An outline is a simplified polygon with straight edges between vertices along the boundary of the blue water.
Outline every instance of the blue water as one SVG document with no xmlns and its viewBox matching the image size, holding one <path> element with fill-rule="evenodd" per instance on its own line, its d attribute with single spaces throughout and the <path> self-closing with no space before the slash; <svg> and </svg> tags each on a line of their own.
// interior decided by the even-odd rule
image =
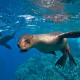
<svg viewBox="0 0 80 80">
<path fill-rule="evenodd" d="M 26 33 L 30 34 L 34 34 L 45 33 L 57 31 L 57 32 L 59 31 L 64 32 L 69 31 L 73 31 L 77 30 L 80 31 L 80 2 L 78 0 L 74 3 L 76 4 L 67 3 L 63 4 L 67 7 L 63 10 L 63 13 L 71 13 L 69 14 L 73 17 L 68 20 L 65 20 L 61 22 L 57 22 L 50 20 L 45 19 L 43 16 L 44 15 L 57 14 L 61 14 L 62 12 L 51 10 L 46 8 L 41 5 L 37 5 L 37 3 L 33 3 L 37 1 L 35 0 L 4 0 L 0 0 L 0 31 L 3 37 L 4 36 L 8 34 L 12 34 L 10 33 L 16 32 L 15 36 L 16 37 L 8 42 L 8 43 L 12 48 L 12 50 L 10 50 L 4 47 L 5 46 L 0 46 L 0 80 L 16 80 L 16 71 L 19 65 L 20 65 L 29 59 L 32 55 L 37 54 L 35 55 L 39 55 L 43 54 L 38 51 L 39 50 L 31 49 L 30 51 L 23 54 L 21 54 L 17 46 L 17 42 L 19 37 L 23 34 L 27 34 Z M 76 38 L 78 39 L 70 39 L 68 40 L 71 47 L 72 52 L 74 56 L 79 58 L 80 56 L 80 38 Z"/>
</svg>

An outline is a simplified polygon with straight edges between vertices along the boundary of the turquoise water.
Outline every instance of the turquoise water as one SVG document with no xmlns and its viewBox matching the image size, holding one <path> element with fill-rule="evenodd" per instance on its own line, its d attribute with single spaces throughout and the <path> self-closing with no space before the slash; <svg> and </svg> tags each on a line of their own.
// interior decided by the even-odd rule
<svg viewBox="0 0 80 80">
<path fill-rule="evenodd" d="M 73 1 L 75 0 L 71 0 L 71 2 L 67 3 L 64 2 L 69 0 L 63 0 L 63 2 L 59 2 L 58 2 L 55 0 L 16 0 L 18 1 L 12 0 L 0 0 L 0 31 L 3 37 L 4 36 L 8 34 L 11 34 L 16 31 L 15 38 L 9 41 L 8 43 L 12 48 L 12 50 L 10 50 L 4 47 L 5 46 L 0 46 L 0 80 L 54 80 L 72 80 L 71 76 L 72 75 L 73 76 L 75 75 L 74 80 L 80 80 L 80 78 L 78 74 L 80 74 L 79 69 L 80 69 L 79 64 L 80 60 L 80 38 L 72 39 L 68 39 L 69 44 L 71 48 L 71 51 L 73 55 L 77 62 L 78 66 L 71 72 L 72 68 L 68 70 L 69 65 L 68 67 L 67 65 L 65 69 L 58 71 L 57 71 L 55 66 L 54 68 L 54 64 L 58 58 L 59 57 L 61 56 L 61 52 L 57 52 L 57 58 L 52 55 L 47 55 L 38 51 L 39 50 L 34 49 L 28 50 L 30 51 L 23 53 L 25 54 L 21 54 L 17 46 L 17 42 L 19 37 L 24 34 L 36 34 L 43 33 L 56 32 L 61 31 L 59 32 L 77 31 L 77 30 L 80 31 L 80 1 L 78 0 L 75 1 L 73 5 L 72 2 Z M 42 64 L 37 62 L 38 58 L 40 62 L 42 59 Z M 62 71 L 65 77 L 59 74 L 61 74 Z M 48 67 L 49 71 L 49 73 L 46 71 Z M 47 62 L 47 58 L 50 58 L 49 62 L 48 60 Z M 35 63 L 37 66 L 37 67 L 33 66 Z M 39 72 L 43 69 L 43 73 Z M 36 55 L 36 57 L 32 57 L 35 55 Z M 70 73 L 75 73 L 77 74 L 72 74 Z M 44 67 L 38 67 L 41 66 L 41 65 Z M 69 76 L 67 79 L 66 76 Z M 29 62 L 31 59 L 31 63 Z M 47 68 L 45 67 L 47 64 Z M 33 71 L 34 69 L 34 72 L 30 72 Z M 54 62 L 51 61 L 55 60 L 54 61 Z M 31 69 L 29 68 L 30 66 L 31 68 Z M 46 77 L 48 76 L 49 74 L 49 77 Z M 23 78 L 20 78 L 22 77 L 23 75 Z M 58 53 L 60 54 L 59 56 Z M 54 69 L 51 68 L 53 67 Z M 45 59 L 45 63 L 44 61 Z M 68 65 L 68 61 L 67 64 Z M 28 73 L 27 71 L 28 69 Z M 46 72 L 46 76 L 45 75 Z M 20 75 L 21 77 L 19 77 Z M 58 79 L 57 77 L 58 75 Z M 31 67 L 32 66 L 34 67 Z M 20 71 L 22 72 L 19 72 Z M 44 77 L 41 77 L 42 76 Z"/>
</svg>

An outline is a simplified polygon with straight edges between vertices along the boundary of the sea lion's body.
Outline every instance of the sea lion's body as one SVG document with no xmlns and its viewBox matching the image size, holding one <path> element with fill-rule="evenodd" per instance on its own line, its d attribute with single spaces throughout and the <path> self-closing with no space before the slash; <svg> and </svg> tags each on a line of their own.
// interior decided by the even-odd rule
<svg viewBox="0 0 80 80">
<path fill-rule="evenodd" d="M 65 37 L 64 39 L 60 41 L 58 38 L 58 36 L 60 33 L 55 34 L 57 33 L 50 33 L 48 34 L 44 34 L 36 35 L 35 37 L 37 40 L 37 42 L 35 46 L 33 46 L 39 50 L 39 51 L 47 53 L 52 51 L 56 51 L 61 49 L 67 44 L 66 39 Z"/>
<path fill-rule="evenodd" d="M 75 38 L 80 37 L 80 32 L 76 31 L 77 32 L 72 32 L 62 33 L 58 32 L 45 34 L 31 35 L 28 34 L 24 35 L 21 37 L 20 38 L 18 42 L 18 45 L 21 50 L 21 52 L 25 52 L 32 48 L 35 48 L 42 52 L 47 53 L 54 54 L 55 56 L 55 51 L 60 50 L 63 54 L 60 58 L 56 63 L 55 65 L 57 65 L 64 66 L 67 58 L 67 56 L 69 56 L 70 66 L 73 62 L 76 66 L 76 64 L 73 57 L 72 57 L 69 46 L 67 42 L 67 39 L 65 38 Z"/>
</svg>

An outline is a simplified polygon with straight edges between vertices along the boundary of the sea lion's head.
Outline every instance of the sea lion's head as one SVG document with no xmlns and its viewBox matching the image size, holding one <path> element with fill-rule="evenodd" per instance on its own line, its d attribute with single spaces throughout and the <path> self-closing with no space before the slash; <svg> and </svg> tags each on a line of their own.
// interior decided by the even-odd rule
<svg viewBox="0 0 80 80">
<path fill-rule="evenodd" d="M 29 35 L 28 34 L 21 36 L 18 41 L 18 47 L 19 47 L 21 52 L 25 52 L 29 50 L 32 46 L 32 41 L 33 35 Z"/>
</svg>

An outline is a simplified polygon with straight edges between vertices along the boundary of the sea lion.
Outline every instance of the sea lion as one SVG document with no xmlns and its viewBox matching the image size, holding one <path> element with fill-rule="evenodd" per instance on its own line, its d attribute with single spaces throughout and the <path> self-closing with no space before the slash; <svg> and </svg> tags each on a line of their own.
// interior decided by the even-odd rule
<svg viewBox="0 0 80 80">
<path fill-rule="evenodd" d="M 9 49 L 11 49 L 11 48 L 7 43 L 8 41 L 14 38 L 15 32 L 13 34 L 5 35 L 7 36 L 2 36 L 0 32 L 0 45 L 4 46 Z"/>
<path fill-rule="evenodd" d="M 70 50 L 67 40 L 67 38 L 76 38 L 80 37 L 80 32 L 78 31 L 74 31 L 76 32 L 67 32 L 65 33 L 57 32 L 45 34 L 40 34 L 34 35 L 26 34 L 20 37 L 18 41 L 18 47 L 19 47 L 21 52 L 25 52 L 32 48 L 35 48 L 42 52 L 47 53 L 53 54 L 56 55 L 55 52 L 55 51 L 60 50 L 63 54 L 60 58 L 56 63 L 55 65 L 64 66 L 66 62 L 67 57 L 69 56 L 70 67 L 73 62 L 76 66 L 77 65 L 76 62 L 75 62 Z"/>
</svg>

